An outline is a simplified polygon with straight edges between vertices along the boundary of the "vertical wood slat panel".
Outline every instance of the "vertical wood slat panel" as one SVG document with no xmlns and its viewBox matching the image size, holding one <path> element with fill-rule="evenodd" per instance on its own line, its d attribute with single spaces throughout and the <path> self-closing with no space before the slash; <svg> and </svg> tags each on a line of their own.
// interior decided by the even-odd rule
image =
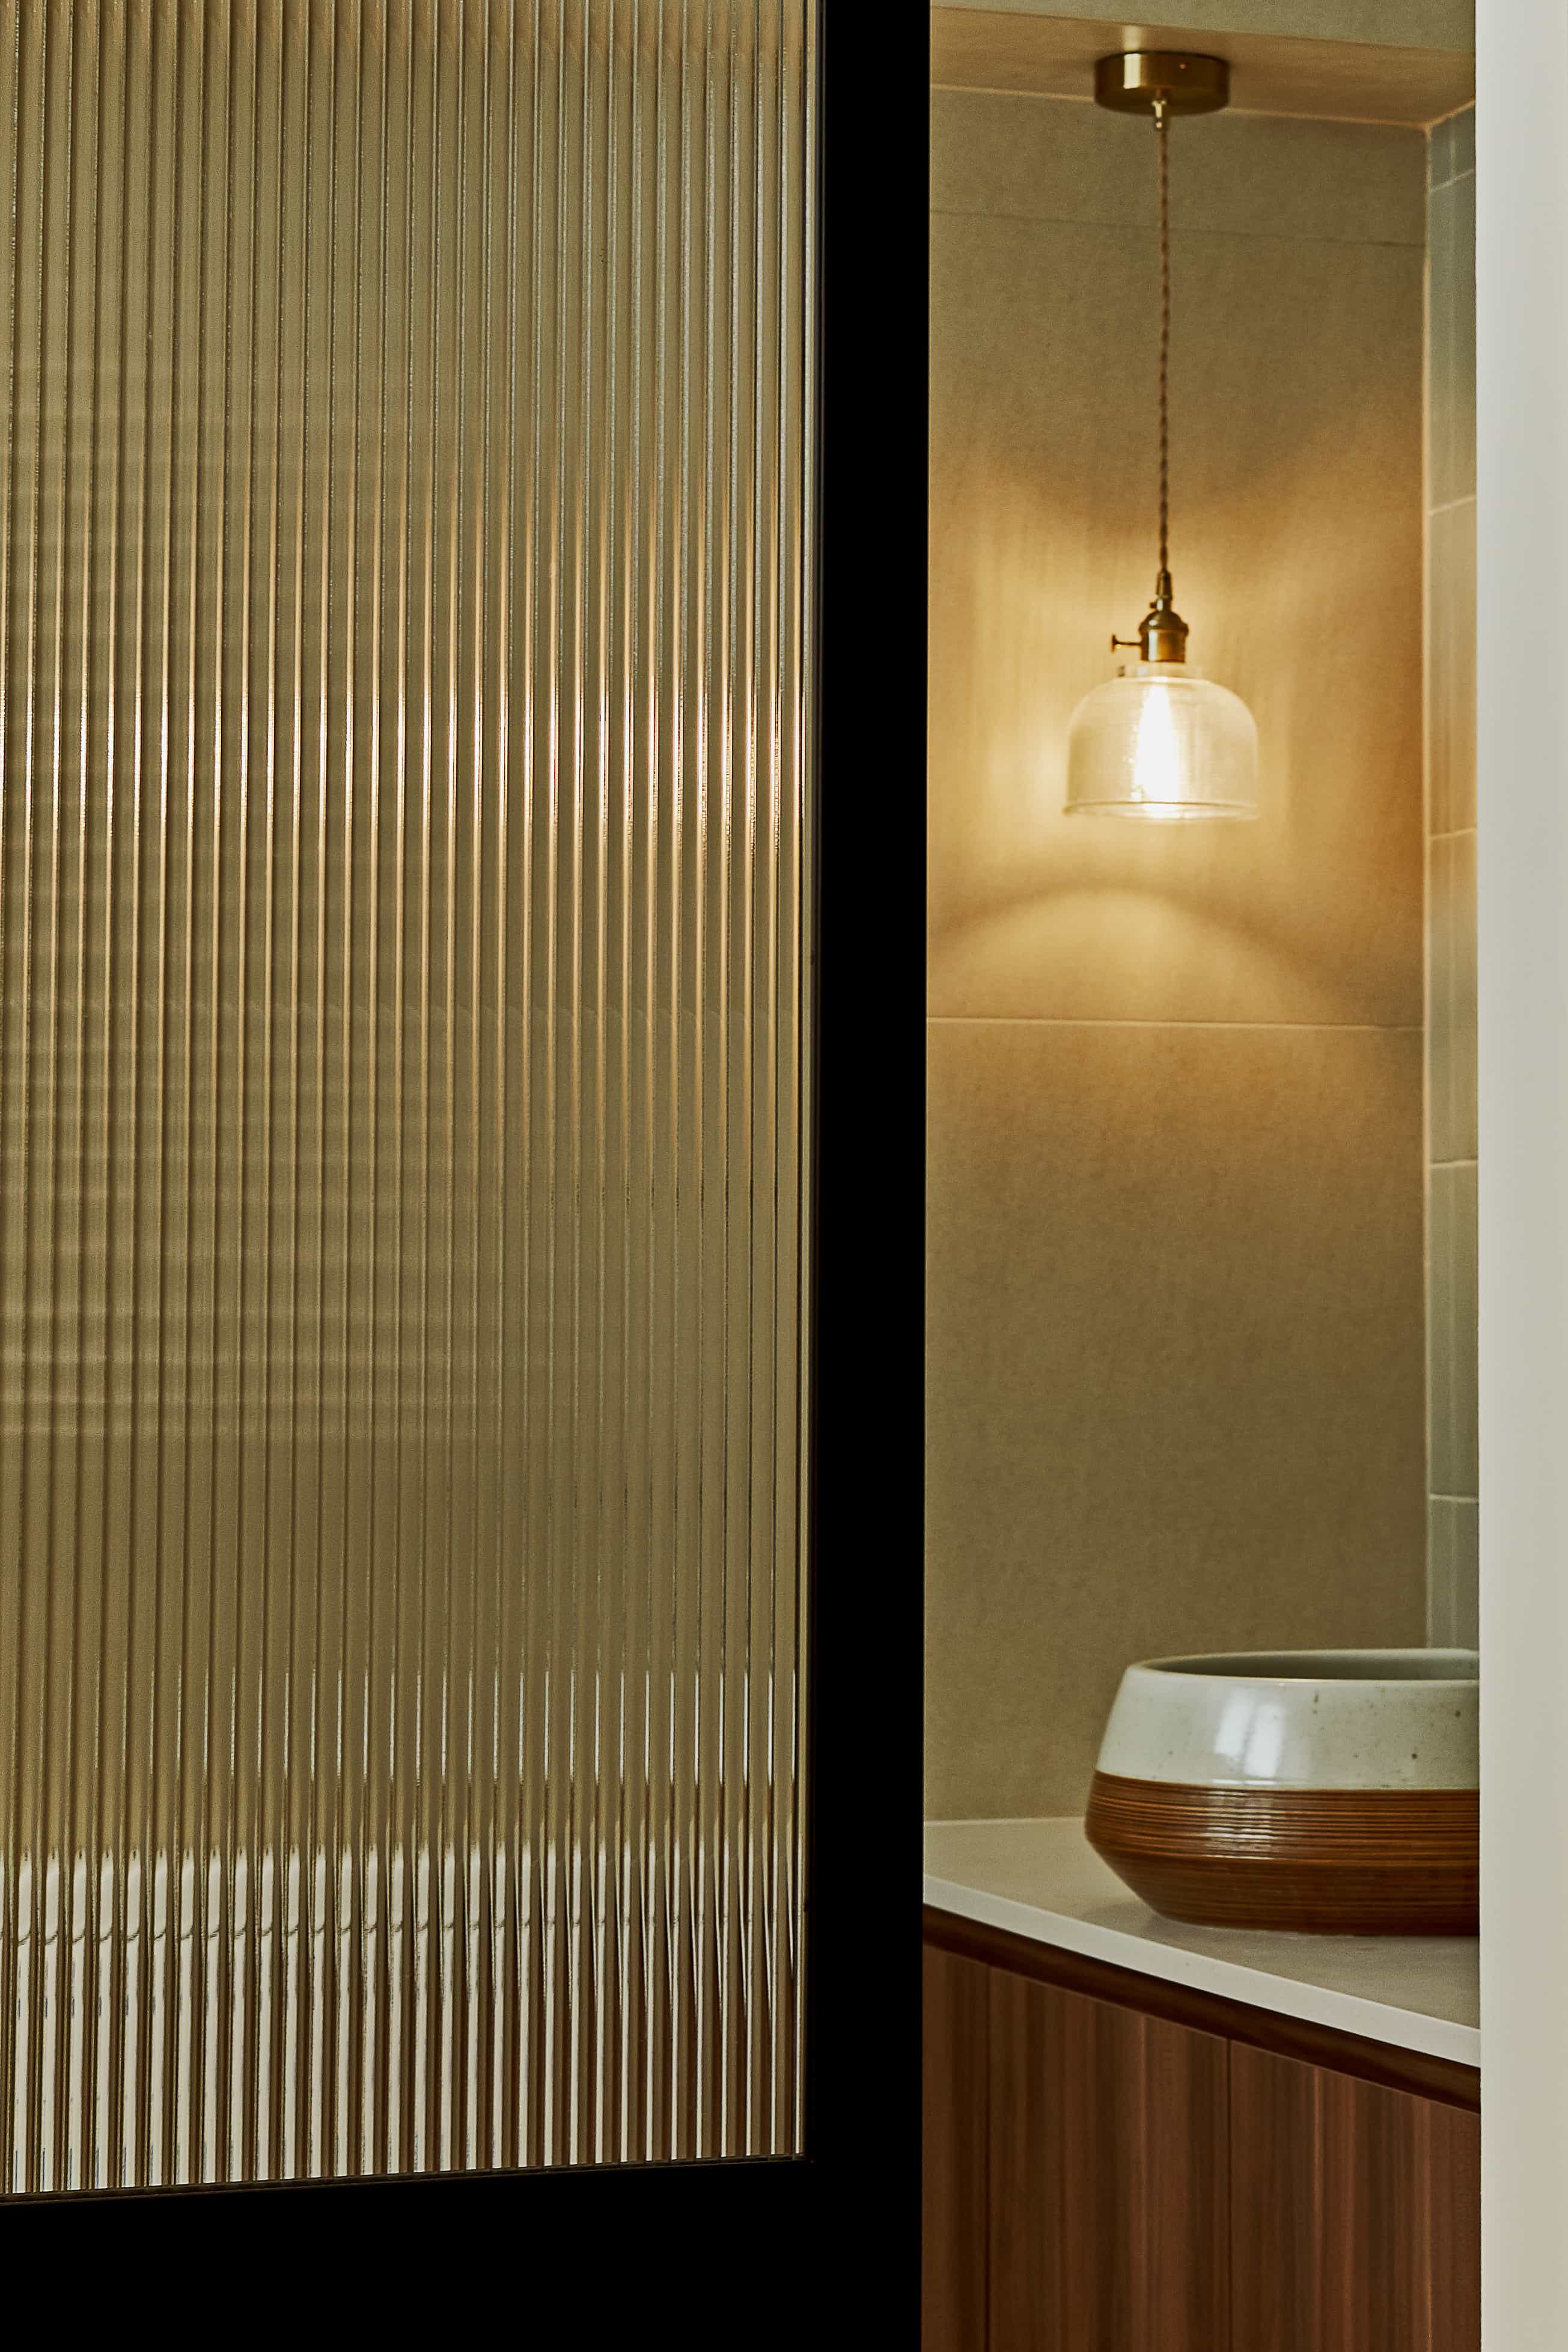
<svg viewBox="0 0 1568 2352">
<path fill-rule="evenodd" d="M 814 0 L 0 0 L 0 1581 L 12 1644 L 0 1680 L 0 2095 L 11 2189 L 789 2150 L 800 2145 L 802 1280 L 810 809 L 808 784 Z"/>
<path fill-rule="evenodd" d="M 1220 2038 L 998 1970 L 990 1971 L 988 2009 L 988 2352 L 1082 2352 L 1082 2347 L 1114 2346 L 1118 2352 L 1212 2352 L 1229 2344 L 1230 2160 L 1226 2082 L 1233 2047 Z"/>
<path fill-rule="evenodd" d="M 985 2352 L 988 2344 L 988 2011 L 991 1972 L 983 1965 L 926 1945 L 923 1953 L 923 2120 L 922 2340 L 925 2352 Z"/>
<path fill-rule="evenodd" d="M 958 2347 L 1200 2346 L 1219 2352 L 1475 2352 L 1479 2337 L 1479 2119 L 1474 2110 L 1063 1990 L 928 1943 L 925 1948 L 924 2334 L 929 2352 Z"/>
<path fill-rule="evenodd" d="M 1232 2214 L 1235 2278 L 1235 2342 L 1258 2352 L 1476 2352 L 1479 2342 L 1479 2119 L 1477 2114 L 1237 2044 L 1231 2057 Z"/>
</svg>

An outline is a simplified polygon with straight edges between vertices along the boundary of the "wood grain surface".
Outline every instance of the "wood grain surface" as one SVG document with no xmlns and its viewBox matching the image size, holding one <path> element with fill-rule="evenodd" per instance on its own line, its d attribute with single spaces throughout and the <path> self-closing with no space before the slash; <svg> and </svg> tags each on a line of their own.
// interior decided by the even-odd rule
<svg viewBox="0 0 1568 2352">
<path fill-rule="evenodd" d="M 926 1943 L 923 1965 L 923 2135 L 922 2340 L 925 2352 L 988 2352 L 987 2212 L 988 2063 L 988 2001 L 993 1971 L 979 1962 L 956 1956 Z"/>
<path fill-rule="evenodd" d="M 1474 2071 L 1391 2052 L 1440 2071 L 1446 2095 L 1431 2096 L 1138 2009 L 1127 1993 L 1199 2001 L 1198 2017 L 1250 2030 L 1265 2013 L 926 1913 L 925 2352 L 1479 2352 L 1479 2126 Z M 1018 1945 L 1030 1962 L 1059 1965 L 1076 1979 L 1073 1988 L 1000 1962 Z M 1095 1969 L 1106 1999 L 1076 1988 Z M 1339 2052 L 1362 2063 L 1363 2045 L 1344 2041 Z"/>
<path fill-rule="evenodd" d="M 1228 2343 L 1228 2045 L 1217 2037 L 997 1971 L 990 1984 L 989 2352 L 1212 2352 Z"/>
<path fill-rule="evenodd" d="M 1230 2059 L 1230 2230 L 1234 2352 L 1476 2352 L 1479 2343 L 1479 2116 L 1255 2050 L 1234 2046 Z"/>
</svg>

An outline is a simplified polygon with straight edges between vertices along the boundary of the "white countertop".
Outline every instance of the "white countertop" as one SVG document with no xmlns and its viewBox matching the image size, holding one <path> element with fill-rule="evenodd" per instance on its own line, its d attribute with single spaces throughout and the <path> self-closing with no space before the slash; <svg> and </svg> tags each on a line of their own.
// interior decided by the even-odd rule
<svg viewBox="0 0 1568 2352">
<path fill-rule="evenodd" d="M 926 1905 L 1029 1939 L 1364 2038 L 1479 2067 L 1479 1945 L 1474 1938 L 1332 1937 L 1186 1926 L 1162 1918 L 1135 1898 L 1086 1843 L 1078 1818 L 927 1823 L 925 1835 L 925 1900 Z"/>
</svg>

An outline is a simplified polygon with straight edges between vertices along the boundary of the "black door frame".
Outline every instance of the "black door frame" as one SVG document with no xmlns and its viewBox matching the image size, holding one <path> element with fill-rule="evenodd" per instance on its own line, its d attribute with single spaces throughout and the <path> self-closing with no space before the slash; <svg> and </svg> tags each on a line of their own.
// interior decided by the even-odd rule
<svg viewBox="0 0 1568 2352">
<path fill-rule="evenodd" d="M 796 2158 L 77 2194 L 5 2200 L 12 2253 L 87 2252 L 112 2232 L 116 2308 L 162 2310 L 179 2326 L 187 2294 L 224 2330 L 303 2333 L 395 2310 L 410 2330 L 432 2294 L 455 2325 L 471 2298 L 490 2306 L 498 2294 L 525 2342 L 546 2327 L 587 2347 L 645 2335 L 652 2343 L 918 2343 L 928 15 L 918 6 L 819 0 L 816 984 L 807 1727 L 805 2154 Z M 194 2266 L 245 2264 L 215 2304 L 198 2287 Z M 49 2291 L 62 2318 L 73 2301 L 64 2279 Z"/>
</svg>

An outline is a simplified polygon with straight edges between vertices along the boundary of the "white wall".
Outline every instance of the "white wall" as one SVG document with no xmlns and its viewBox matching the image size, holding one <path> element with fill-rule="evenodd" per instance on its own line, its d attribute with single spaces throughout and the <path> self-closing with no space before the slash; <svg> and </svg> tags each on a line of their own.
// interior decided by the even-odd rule
<svg viewBox="0 0 1568 2352">
<path fill-rule="evenodd" d="M 1563 1683 L 1568 1654 L 1568 734 L 1564 728 L 1563 565 L 1568 544 L 1568 277 L 1562 243 L 1568 227 L 1568 13 L 1561 0 L 1490 0 L 1478 11 L 1479 1299 L 1480 1633 L 1482 1654 L 1483 2342 L 1486 2352 L 1533 2352 L 1568 2344 L 1568 1711 Z"/>
</svg>

